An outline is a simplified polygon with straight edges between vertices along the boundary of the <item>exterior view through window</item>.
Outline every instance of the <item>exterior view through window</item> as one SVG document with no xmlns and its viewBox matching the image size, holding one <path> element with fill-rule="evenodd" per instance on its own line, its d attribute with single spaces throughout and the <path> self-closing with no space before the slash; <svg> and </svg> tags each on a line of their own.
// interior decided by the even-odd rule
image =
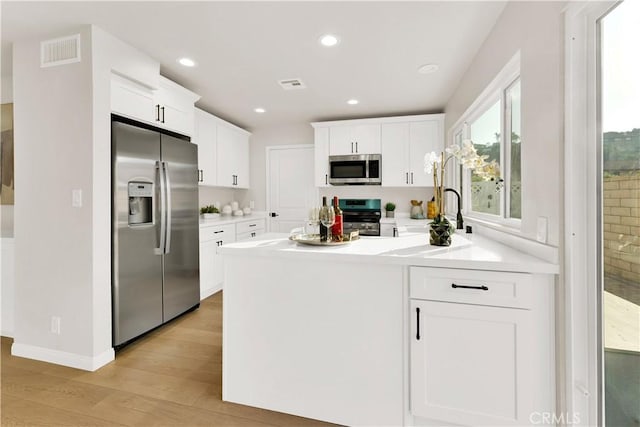
<svg viewBox="0 0 640 427">
<path fill-rule="evenodd" d="M 485 181 L 474 173 L 471 173 L 471 210 L 477 213 L 494 215 L 503 218 L 521 219 L 521 195 L 522 191 L 521 180 L 521 90 L 520 78 L 518 78 L 501 89 L 499 97 L 481 114 L 470 123 L 469 130 L 469 136 L 479 154 L 487 157 L 487 161 L 496 160 L 500 165 L 500 179 L 495 181 Z"/>
<path fill-rule="evenodd" d="M 637 54 L 637 43 L 640 38 L 640 31 L 637 24 L 640 17 L 640 1 L 626 0 L 607 15 L 600 22 L 601 63 L 600 67 L 602 126 L 602 178 L 600 199 L 602 207 L 601 259 L 602 271 L 602 310 L 604 377 L 604 418 L 606 426 L 631 426 L 640 424 L 640 113 L 640 61 Z"/>
</svg>

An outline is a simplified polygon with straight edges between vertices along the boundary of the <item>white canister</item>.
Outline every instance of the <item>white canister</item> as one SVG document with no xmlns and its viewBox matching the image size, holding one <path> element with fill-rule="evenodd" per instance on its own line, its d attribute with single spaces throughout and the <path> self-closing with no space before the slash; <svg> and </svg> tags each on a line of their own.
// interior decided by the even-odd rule
<svg viewBox="0 0 640 427">
<path fill-rule="evenodd" d="M 234 201 L 231 202 L 231 207 L 232 211 L 236 211 L 238 210 L 239 206 L 238 202 Z"/>
</svg>

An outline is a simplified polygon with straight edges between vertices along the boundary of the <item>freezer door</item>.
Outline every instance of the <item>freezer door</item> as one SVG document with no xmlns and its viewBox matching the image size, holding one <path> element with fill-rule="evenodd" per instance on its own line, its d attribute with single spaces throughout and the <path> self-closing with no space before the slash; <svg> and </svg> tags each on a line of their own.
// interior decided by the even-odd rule
<svg viewBox="0 0 640 427">
<path fill-rule="evenodd" d="M 164 318 L 165 322 L 199 304 L 199 225 L 197 167 L 197 146 L 187 141 L 178 139 L 168 135 L 161 134 L 161 153 L 168 191 L 167 200 L 170 208 L 167 217 L 166 252 L 164 256 Z"/>
<path fill-rule="evenodd" d="M 159 133 L 143 129 L 113 120 L 112 125 L 112 183 L 113 189 L 112 212 L 112 277 L 113 319 L 113 345 L 118 346 L 161 324 L 163 320 L 162 281 L 162 259 L 161 250 L 157 249 L 160 245 L 160 200 L 157 182 L 160 156 L 160 138 Z M 146 192 L 151 187 L 153 196 L 151 220 L 137 221 L 130 218 L 137 218 L 134 211 L 140 207 L 136 204 L 130 204 L 129 196 L 132 190 L 129 186 L 130 182 L 147 183 Z"/>
</svg>

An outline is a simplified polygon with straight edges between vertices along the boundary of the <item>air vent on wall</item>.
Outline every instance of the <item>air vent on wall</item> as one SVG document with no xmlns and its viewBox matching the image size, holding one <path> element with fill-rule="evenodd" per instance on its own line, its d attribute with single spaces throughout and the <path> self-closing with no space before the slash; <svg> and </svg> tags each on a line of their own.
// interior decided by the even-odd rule
<svg viewBox="0 0 640 427">
<path fill-rule="evenodd" d="M 43 41 L 41 43 L 41 67 L 48 67 L 55 66 L 77 62 L 80 62 L 81 58 L 80 51 L 80 34 L 75 34 L 77 35 Z"/>
<path fill-rule="evenodd" d="M 278 81 L 278 82 L 282 88 L 286 90 L 290 90 L 305 89 L 306 85 L 299 79 L 284 79 L 286 80 L 282 80 Z"/>
</svg>

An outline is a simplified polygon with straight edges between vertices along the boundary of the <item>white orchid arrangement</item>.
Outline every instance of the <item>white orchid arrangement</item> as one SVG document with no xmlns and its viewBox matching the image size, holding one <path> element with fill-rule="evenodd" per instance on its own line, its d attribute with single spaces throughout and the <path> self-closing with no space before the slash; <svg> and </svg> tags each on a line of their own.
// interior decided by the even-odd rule
<svg viewBox="0 0 640 427">
<path fill-rule="evenodd" d="M 427 153 L 424 158 L 424 170 L 427 175 L 433 173 L 434 181 L 434 195 L 437 209 L 436 214 L 436 222 L 444 210 L 444 178 L 445 168 L 449 160 L 453 158 L 457 159 L 464 168 L 474 171 L 476 175 L 486 181 L 493 180 L 499 177 L 500 173 L 499 164 L 494 160 L 488 163 L 486 160 L 489 156 L 478 154 L 471 140 L 464 140 L 461 146 L 453 144 L 445 150 L 448 155 L 445 160 L 445 152 L 441 152 L 439 155 L 434 152 Z"/>
</svg>

